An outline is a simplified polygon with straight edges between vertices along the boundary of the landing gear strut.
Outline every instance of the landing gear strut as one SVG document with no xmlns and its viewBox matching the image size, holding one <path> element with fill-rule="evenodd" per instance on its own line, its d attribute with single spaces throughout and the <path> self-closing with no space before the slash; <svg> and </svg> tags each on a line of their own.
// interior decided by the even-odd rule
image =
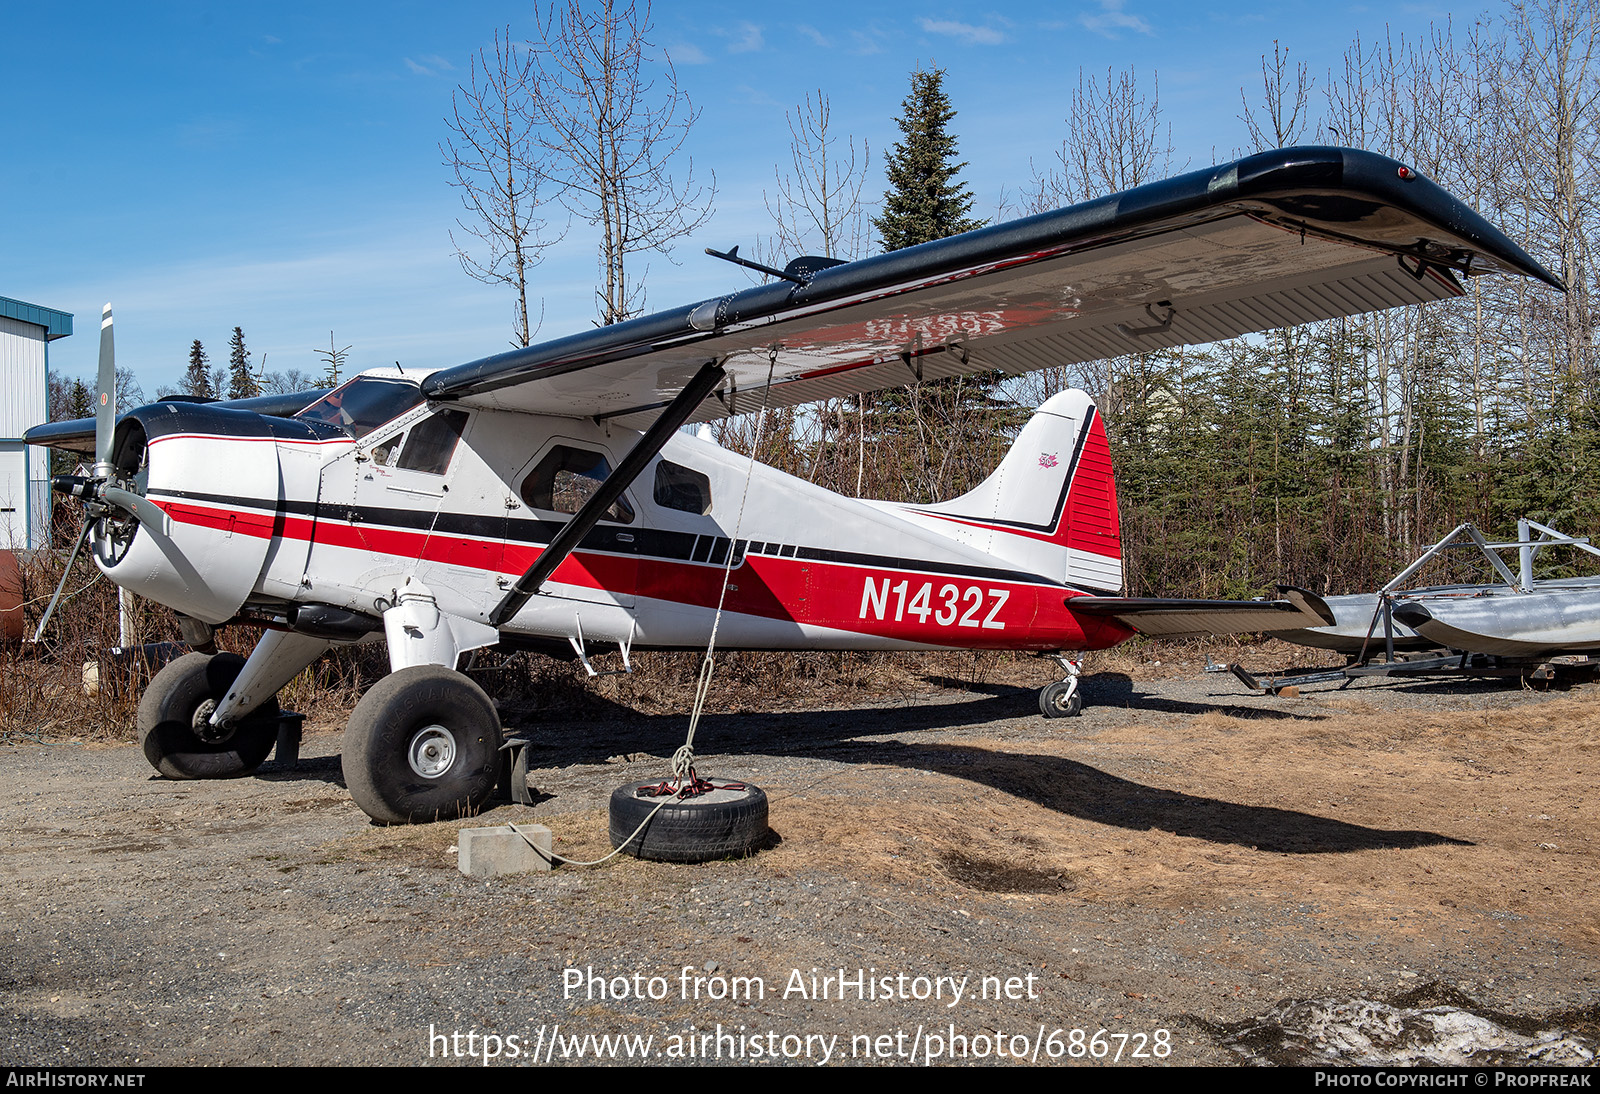
<svg viewBox="0 0 1600 1094">
<path fill-rule="evenodd" d="M 1081 659 L 1071 659 L 1059 654 L 1055 657 L 1067 674 L 1067 679 L 1052 684 L 1042 689 L 1039 698 L 1040 712 L 1046 718 L 1077 717 L 1081 714 L 1083 704 L 1081 695 L 1078 691 Z"/>
</svg>

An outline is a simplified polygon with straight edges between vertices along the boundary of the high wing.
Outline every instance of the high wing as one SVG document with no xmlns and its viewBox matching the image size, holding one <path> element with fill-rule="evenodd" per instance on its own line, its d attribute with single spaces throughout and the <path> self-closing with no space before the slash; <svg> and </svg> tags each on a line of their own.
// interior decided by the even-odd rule
<svg viewBox="0 0 1600 1094">
<path fill-rule="evenodd" d="M 1278 327 L 1462 295 L 1457 275 L 1497 271 L 1528 275 L 1564 290 L 1562 282 L 1476 213 L 1409 168 L 1382 156 L 1350 149 L 1317 147 L 1275 150 L 1061 210 L 850 263 L 802 270 L 798 283 L 782 281 L 435 372 L 423 384 L 428 397 L 481 406 L 614 421 L 643 429 L 706 363 L 720 362 L 728 375 L 690 421 L 867 392 L 911 382 L 997 369 L 1008 373 L 1210 341 Z"/>
</svg>

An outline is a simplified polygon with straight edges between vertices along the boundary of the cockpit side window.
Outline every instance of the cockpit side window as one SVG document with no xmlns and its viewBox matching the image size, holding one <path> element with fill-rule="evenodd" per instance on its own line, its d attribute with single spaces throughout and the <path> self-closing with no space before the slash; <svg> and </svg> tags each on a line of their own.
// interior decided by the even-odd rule
<svg viewBox="0 0 1600 1094">
<path fill-rule="evenodd" d="M 382 440 L 371 448 L 371 457 L 376 466 L 388 468 L 395 465 L 400 450 L 407 434 L 403 432 Z"/>
<path fill-rule="evenodd" d="M 357 377 L 300 411 L 296 417 L 330 424 L 341 428 L 353 438 L 357 439 L 423 402 L 419 385 L 408 380 L 374 377 Z"/>
<path fill-rule="evenodd" d="M 603 454 L 558 444 L 551 450 L 525 479 L 520 488 L 521 499 L 531 508 L 574 515 L 612 472 Z M 621 523 L 633 523 L 636 514 L 623 496 L 606 511 L 605 519 Z"/>
<path fill-rule="evenodd" d="M 711 513 L 712 502 L 709 477 L 684 466 L 663 459 L 658 462 L 655 475 L 653 497 L 656 504 L 664 508 L 704 515 Z"/>
<path fill-rule="evenodd" d="M 461 437 L 468 419 L 467 412 L 447 408 L 436 413 L 413 426 L 399 457 L 398 468 L 442 475 L 447 470 L 452 456 Z"/>
</svg>

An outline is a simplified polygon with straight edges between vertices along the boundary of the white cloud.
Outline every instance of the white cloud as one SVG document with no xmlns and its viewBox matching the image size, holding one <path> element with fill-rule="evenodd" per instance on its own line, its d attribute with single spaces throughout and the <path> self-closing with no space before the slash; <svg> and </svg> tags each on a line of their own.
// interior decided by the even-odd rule
<svg viewBox="0 0 1600 1094">
<path fill-rule="evenodd" d="M 729 39 L 728 52 L 733 53 L 755 52 L 764 48 L 764 40 L 761 28 L 749 22 L 741 22 L 736 29 L 719 29 L 716 34 Z"/>
<path fill-rule="evenodd" d="M 1100 12 L 1092 15 L 1086 14 L 1080 17 L 1081 24 L 1086 28 L 1108 38 L 1117 38 L 1119 30 L 1129 30 L 1148 35 L 1153 33 L 1149 23 L 1142 17 L 1123 11 L 1125 0 L 1099 0 Z"/>
<path fill-rule="evenodd" d="M 815 28 L 809 25 L 801 24 L 796 29 L 804 36 L 817 46 L 824 48 L 832 48 L 832 41 Z"/>
<path fill-rule="evenodd" d="M 883 52 L 883 47 L 880 41 L 881 33 L 875 30 L 869 31 L 852 30 L 851 34 L 852 44 L 852 52 L 859 55 L 871 55 Z"/>
<path fill-rule="evenodd" d="M 673 64 L 696 65 L 708 63 L 709 59 L 703 51 L 698 46 L 691 43 L 680 43 L 666 49 L 667 56 Z"/>
<path fill-rule="evenodd" d="M 979 26 L 951 20 L 933 20 L 919 17 L 918 24 L 925 32 L 958 38 L 968 44 L 985 45 L 994 45 L 1002 43 L 1006 40 L 1005 34 L 999 29 L 992 26 Z"/>
<path fill-rule="evenodd" d="M 432 76 L 440 73 L 454 70 L 454 66 L 447 60 L 436 55 L 426 55 L 415 59 L 408 57 L 403 58 L 405 64 L 413 75 Z"/>
</svg>

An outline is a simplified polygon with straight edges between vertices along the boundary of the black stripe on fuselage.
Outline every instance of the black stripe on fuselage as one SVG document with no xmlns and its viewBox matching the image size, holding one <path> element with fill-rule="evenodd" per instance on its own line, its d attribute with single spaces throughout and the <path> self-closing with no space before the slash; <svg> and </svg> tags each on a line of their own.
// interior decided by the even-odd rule
<svg viewBox="0 0 1600 1094">
<path fill-rule="evenodd" d="M 545 547 L 566 522 L 495 516 L 338 504 L 324 505 L 325 515 L 319 519 L 317 503 L 301 501 L 271 502 L 203 492 L 153 488 L 149 495 L 275 512 L 274 535 L 281 535 L 285 515 L 424 532 L 433 532 L 483 540 L 498 540 Z M 720 566 L 726 563 L 732 541 L 724 536 L 601 523 L 582 539 L 580 550 Z M 1070 588 L 1061 582 L 1030 572 L 786 544 L 740 541 L 741 554 L 863 566 L 899 571 L 912 571 Z"/>
</svg>

